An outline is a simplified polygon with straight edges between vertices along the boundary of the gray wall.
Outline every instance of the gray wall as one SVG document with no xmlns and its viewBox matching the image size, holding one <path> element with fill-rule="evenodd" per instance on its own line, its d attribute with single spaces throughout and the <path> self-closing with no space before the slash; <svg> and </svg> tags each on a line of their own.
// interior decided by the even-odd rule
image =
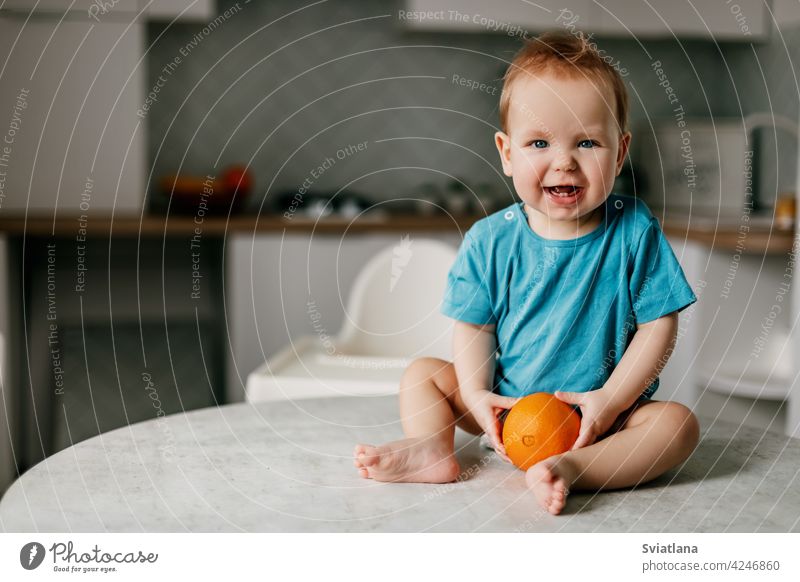
<svg viewBox="0 0 800 582">
<path fill-rule="evenodd" d="M 794 121 L 795 127 L 800 126 L 800 89 L 798 82 L 800 67 L 800 3 L 794 2 L 793 11 L 783 13 L 776 8 L 776 17 L 779 27 L 774 30 L 769 42 L 758 46 L 753 50 L 749 46 L 737 45 L 726 45 L 722 50 L 725 58 L 736 77 L 736 84 L 728 80 L 724 86 L 724 115 L 741 116 L 737 101 L 741 101 L 741 110 L 746 115 L 753 112 L 763 112 L 787 117 Z M 759 174 L 760 194 L 763 199 L 773 199 L 777 193 L 796 190 L 797 165 L 798 161 L 797 136 L 787 132 L 767 129 L 759 131 L 758 142 L 760 155 Z"/>
<path fill-rule="evenodd" d="M 498 195 L 511 202 L 505 179 L 500 174 L 492 139 L 497 121 L 497 96 L 452 84 L 453 74 L 496 85 L 520 42 L 502 34 L 435 34 L 407 32 L 397 18 L 399 1 L 382 0 L 366 3 L 353 0 L 337 0 L 309 8 L 270 24 L 302 4 L 286 0 L 250 3 L 193 48 L 167 82 L 148 117 L 149 151 L 156 175 L 182 170 L 200 174 L 215 173 L 214 163 L 251 162 L 260 194 L 271 192 L 294 189 L 306 179 L 313 168 L 347 144 L 369 141 L 367 150 L 331 167 L 313 186 L 325 190 L 353 181 L 352 188 L 378 200 L 419 195 L 421 183 L 446 184 L 449 175 L 462 176 L 469 184 L 488 183 Z M 633 120 L 671 115 L 671 106 L 649 65 L 660 59 L 689 116 L 735 115 L 739 111 L 730 93 L 734 82 L 726 77 L 726 60 L 741 95 L 753 89 L 747 47 L 718 47 L 704 41 L 663 41 L 599 40 L 598 44 L 631 72 L 627 78 L 631 91 Z M 149 25 L 149 86 L 154 85 L 162 68 L 203 28 L 195 24 Z M 742 100 L 744 113 L 764 109 L 763 100 L 754 95 Z M 374 141 L 401 137 L 429 138 L 454 144 L 416 139 L 378 143 Z M 376 171 L 405 166 L 425 168 L 395 170 L 368 175 Z M 777 50 L 771 45 L 758 51 L 771 55 Z M 219 4 L 220 13 L 234 2 L 223 0 Z M 254 197 L 249 206 L 258 208 L 261 201 Z M 786 69 L 776 63 L 776 73 Z"/>
</svg>

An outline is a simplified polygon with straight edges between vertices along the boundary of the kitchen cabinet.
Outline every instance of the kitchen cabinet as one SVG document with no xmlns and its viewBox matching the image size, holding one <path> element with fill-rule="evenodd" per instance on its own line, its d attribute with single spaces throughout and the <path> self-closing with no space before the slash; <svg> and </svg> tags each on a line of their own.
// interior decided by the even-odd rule
<svg viewBox="0 0 800 582">
<path fill-rule="evenodd" d="M 757 255 L 743 255 L 738 259 L 730 253 L 711 252 L 706 258 L 706 278 L 712 283 L 710 292 L 705 298 L 701 319 L 701 327 L 710 331 L 709 337 L 699 348 L 698 374 L 701 386 L 718 393 L 756 399 L 782 401 L 788 398 L 791 375 L 791 352 L 788 345 L 792 309 L 785 284 L 792 280 L 784 277 L 787 267 L 786 256 L 764 257 Z"/>
<path fill-rule="evenodd" d="M 532 34 L 552 29 L 581 30 L 601 36 L 647 39 L 652 38 L 696 38 L 746 42 L 766 39 L 770 31 L 769 9 L 763 0 L 738 0 L 734 2 L 693 2 L 689 0 L 652 0 L 648 2 L 625 0 L 576 0 L 561 2 L 546 0 L 530 3 L 513 0 L 500 0 L 490 5 L 479 0 L 406 0 L 406 13 L 399 15 L 399 20 L 409 28 L 418 30 L 476 32 L 493 32 L 516 36 L 522 36 L 520 28 Z"/>
<path fill-rule="evenodd" d="M 203 224 L 203 237 L 219 239 L 224 248 L 224 289 L 203 298 L 224 297 L 207 303 L 201 314 L 224 314 L 227 366 L 225 403 L 243 400 L 247 375 L 297 337 L 324 333 L 333 337 L 346 317 L 345 307 L 355 276 L 370 257 L 408 234 L 412 240 L 431 237 L 458 248 L 463 234 L 478 217 L 464 217 L 455 222 L 447 218 L 398 216 L 385 220 L 351 222 L 332 218 L 320 221 L 298 217 L 288 221 L 266 216 L 210 217 Z M 757 376 L 747 373 L 730 381 L 730 371 L 743 368 L 763 317 L 768 316 L 773 299 L 781 289 L 777 284 L 790 265 L 784 261 L 797 239 L 791 232 L 777 231 L 754 224 L 746 243 L 750 255 L 738 258 L 735 289 L 726 300 L 721 297 L 738 241 L 736 228 L 730 226 L 685 224 L 673 217 L 662 226 L 699 300 L 680 314 L 679 342 L 662 375 L 658 398 L 676 400 L 714 417 L 740 422 L 733 414 L 749 417 L 748 424 L 782 430 L 775 413 L 786 397 L 786 433 L 797 432 L 800 409 L 795 354 L 800 351 L 796 329 L 798 291 L 792 288 L 793 306 L 782 313 L 750 369 L 775 370 L 772 378 L 748 394 L 744 388 L 752 388 Z M 162 297 L 170 305 L 162 305 L 161 288 L 149 289 L 155 300 L 137 301 L 136 286 L 128 284 L 123 271 L 137 268 L 133 255 L 128 259 L 117 257 L 109 263 L 121 269 L 107 279 L 115 283 L 115 324 L 126 311 L 132 320 L 162 317 L 165 310 L 174 316 L 183 310 L 191 317 L 196 306 L 172 290 Z M 119 238 L 191 237 L 196 226 L 191 218 L 127 215 L 95 217 L 90 236 L 106 238 L 113 227 L 115 249 L 119 249 Z M 32 237 L 74 236 L 75 215 L 60 214 L 55 222 L 46 217 L 0 216 L 0 232 L 18 241 L 24 234 L 31 248 Z M 92 290 L 100 294 L 84 301 L 84 314 L 101 316 L 108 293 L 92 284 Z M 24 372 L 4 369 L 4 386 L 15 377 L 28 378 Z M 165 272 L 189 281 L 174 265 L 164 264 Z M 0 328 L 10 338 L 22 338 L 22 326 L 9 330 Z M 158 281 L 158 274 L 141 272 L 141 281 Z M 63 262 L 63 279 L 72 277 L 70 262 Z M 59 323 L 68 324 L 62 303 Z M 104 273 L 106 267 L 99 263 L 90 271 Z M 37 363 L 32 370 L 47 370 L 46 364 Z M 9 368 L 25 356 L 12 356 Z M 10 305 L 21 305 L 21 298 L 11 298 Z M 20 251 L 11 254 L 21 261 Z M 159 261 L 151 267 L 162 269 Z M 21 272 L 18 264 L 11 272 Z"/>
<path fill-rule="evenodd" d="M 402 24 L 413 29 L 435 31 L 466 32 L 491 32 L 519 36 L 526 30 L 532 32 L 557 27 L 559 22 L 565 18 L 571 18 L 575 15 L 582 15 L 581 22 L 591 13 L 592 0 L 541 0 L 529 3 L 516 0 L 500 0 L 490 3 L 479 0 L 407 0 L 405 9 L 398 12 L 398 18 Z"/>
<path fill-rule="evenodd" d="M 28 14 L 33 9 L 36 15 L 49 14 L 62 14 L 68 10 L 70 19 L 77 18 L 90 19 L 96 22 L 124 19 L 131 19 L 141 12 L 145 18 L 151 19 L 210 20 L 214 13 L 214 0 L 41 0 L 34 6 L 34 0 L 5 0 L 1 10 Z"/>
<path fill-rule="evenodd" d="M 96 233 L 78 250 L 73 232 L 65 236 L 26 234 L 22 237 L 10 237 L 8 289 L 14 310 L 9 313 L 11 332 L 7 348 L 12 350 L 3 379 L 7 397 L 13 401 L 12 411 L 15 459 L 21 470 L 81 439 L 156 415 L 210 406 L 222 402 L 225 355 L 222 286 L 222 238 L 208 236 L 192 241 L 191 236 L 126 236 L 110 238 Z M 151 397 L 146 390 L 154 385 Z"/>
<path fill-rule="evenodd" d="M 146 9 L 146 17 L 149 19 L 172 19 L 205 21 L 213 19 L 215 13 L 213 0 L 153 0 Z M 139 0 L 145 4 L 148 0 Z"/>
<path fill-rule="evenodd" d="M 697 318 L 699 301 L 683 310 L 679 315 L 678 340 L 671 355 L 659 376 L 659 388 L 655 396 L 656 400 L 670 400 L 679 402 L 691 408 L 695 406 L 697 401 L 696 379 L 693 372 L 696 365 L 699 336 Z M 702 289 L 705 283 L 702 278 L 701 259 L 702 247 L 679 237 L 666 236 L 668 241 L 685 274 L 687 281 L 698 297 L 702 298 Z"/>
<path fill-rule="evenodd" d="M 62 14 L 66 11 L 77 14 L 82 13 L 89 15 L 90 11 L 95 12 L 97 17 L 109 15 L 118 16 L 125 14 L 133 15 L 139 12 L 141 0 L 73 0 L 39 0 L 38 4 L 33 0 L 6 0 L 3 4 L 2 10 L 28 13 L 33 10 L 36 14 L 56 13 Z"/>
<path fill-rule="evenodd" d="M 797 291 L 790 292 L 794 265 L 792 255 L 784 249 L 768 251 L 768 245 L 758 245 L 756 236 L 744 238 L 745 244 L 734 249 L 723 243 L 724 233 L 699 243 L 688 230 L 681 237 L 673 224 L 668 238 L 699 300 L 681 314 L 677 346 L 662 375 L 658 399 L 669 398 L 697 408 L 701 414 L 786 433 L 790 436 L 798 436 L 798 413 L 797 366 L 798 340 L 794 336 L 798 312 Z"/>
<path fill-rule="evenodd" d="M 674 252 L 699 300 L 680 314 L 677 346 L 660 376 L 661 382 L 657 399 L 678 401 L 690 407 L 705 406 L 705 413 L 716 417 L 729 395 L 738 398 L 736 406 L 722 412 L 723 419 L 739 421 L 734 415 L 750 416 L 747 422 L 763 429 L 773 420 L 775 407 L 789 397 L 786 425 L 773 424 L 774 430 L 796 431 L 798 398 L 792 392 L 797 373 L 791 353 L 799 353 L 797 337 L 793 348 L 787 344 L 790 332 L 788 308 L 773 325 L 756 357 L 751 356 L 763 317 L 768 317 L 786 269 L 787 239 L 784 233 L 764 231 L 754 226 L 748 241 L 750 253 L 739 256 L 733 287 L 726 284 L 735 251 L 727 234 L 736 230 L 712 228 L 708 237 L 705 230 L 672 222 L 664 228 Z M 339 331 L 353 279 L 367 259 L 383 248 L 396 243 L 402 232 L 391 234 L 376 231 L 342 237 L 341 230 L 320 234 L 295 232 L 254 233 L 253 228 L 240 230 L 226 238 L 226 296 L 230 347 L 226 401 L 242 400 L 247 375 L 272 355 L 298 337 L 323 333 L 332 338 Z M 458 247 L 461 240 L 458 232 L 441 230 L 435 234 L 413 231 L 411 237 L 434 237 Z M 798 308 L 791 307 L 794 319 Z M 751 413 L 746 409 L 754 402 Z"/>
<path fill-rule="evenodd" d="M 51 214 L 60 209 L 84 215 L 102 209 L 139 211 L 143 205 L 146 171 L 145 121 L 137 115 L 145 96 L 144 23 L 139 21 L 87 21 L 40 17 L 28 18 L 21 14 L 3 12 L 0 16 L 0 54 L 9 55 L 0 84 L 0 133 L 4 142 L 0 151 L 0 209 L 40 211 Z"/>
<path fill-rule="evenodd" d="M 10 434 L 15 434 L 15 427 L 10 425 L 15 416 L 14 412 L 16 403 L 7 365 L 8 359 L 8 338 L 12 337 L 10 328 L 9 311 L 10 302 L 8 280 L 8 242 L 6 236 L 0 236 L 0 498 L 15 476 Z"/>
</svg>

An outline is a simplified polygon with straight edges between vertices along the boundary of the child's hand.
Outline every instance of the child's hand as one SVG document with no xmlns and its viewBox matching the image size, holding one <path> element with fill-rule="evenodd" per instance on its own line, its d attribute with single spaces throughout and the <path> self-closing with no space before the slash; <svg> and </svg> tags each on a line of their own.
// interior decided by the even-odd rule
<svg viewBox="0 0 800 582">
<path fill-rule="evenodd" d="M 503 411 L 512 407 L 520 399 L 498 395 L 492 392 L 482 390 L 477 392 L 462 394 L 462 398 L 475 419 L 486 434 L 495 450 L 504 461 L 511 463 L 503 446 L 501 434 L 501 424 L 498 417 Z"/>
<path fill-rule="evenodd" d="M 579 406 L 581 410 L 582 416 L 579 435 L 571 450 L 575 450 L 593 444 L 599 436 L 603 435 L 612 425 L 621 411 L 616 406 L 612 405 L 607 393 L 599 389 L 587 392 L 570 392 L 556 391 L 555 396 L 561 401 Z"/>
</svg>

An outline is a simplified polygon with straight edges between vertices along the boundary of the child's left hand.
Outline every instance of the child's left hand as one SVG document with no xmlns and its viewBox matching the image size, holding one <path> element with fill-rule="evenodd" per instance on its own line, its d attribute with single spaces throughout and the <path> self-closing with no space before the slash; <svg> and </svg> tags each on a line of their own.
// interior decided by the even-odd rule
<svg viewBox="0 0 800 582">
<path fill-rule="evenodd" d="M 608 393 L 600 389 L 587 392 L 569 392 L 557 391 L 554 395 L 561 401 L 579 406 L 581 410 L 582 416 L 579 435 L 571 450 L 575 450 L 592 444 L 608 430 L 622 411 L 613 405 Z"/>
</svg>

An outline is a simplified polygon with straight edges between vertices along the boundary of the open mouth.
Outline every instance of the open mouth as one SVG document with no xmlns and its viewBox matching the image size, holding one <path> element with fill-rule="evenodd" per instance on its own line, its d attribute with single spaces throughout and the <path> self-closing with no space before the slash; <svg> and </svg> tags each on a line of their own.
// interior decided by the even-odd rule
<svg viewBox="0 0 800 582">
<path fill-rule="evenodd" d="M 574 197 L 581 193 L 584 189 L 580 186 L 572 185 L 559 185 L 557 186 L 552 186 L 544 187 L 545 191 L 552 196 L 562 198 Z"/>
<path fill-rule="evenodd" d="M 543 189 L 551 200 L 557 204 L 575 204 L 583 193 L 583 186 L 578 186 L 571 184 L 563 184 L 559 186 L 544 186 Z"/>
</svg>

